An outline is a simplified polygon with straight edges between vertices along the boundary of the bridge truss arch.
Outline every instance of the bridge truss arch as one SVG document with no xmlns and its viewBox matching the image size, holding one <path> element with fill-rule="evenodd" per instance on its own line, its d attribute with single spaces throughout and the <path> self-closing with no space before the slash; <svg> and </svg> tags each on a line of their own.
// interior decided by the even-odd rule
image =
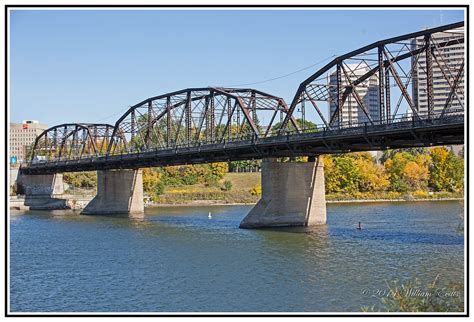
<svg viewBox="0 0 474 322">
<path fill-rule="evenodd" d="M 464 89 L 462 85 L 464 76 L 464 21 L 383 40 L 371 44 L 338 57 L 330 62 L 301 83 L 292 101 L 280 132 L 288 128 L 290 117 L 298 117 L 296 112 L 301 111 L 303 119 L 310 109 L 326 129 L 355 127 L 366 124 L 388 124 L 398 120 L 402 112 L 409 118 L 420 119 L 443 116 L 445 113 L 464 112 Z M 440 87 L 446 88 L 443 100 L 435 96 L 435 88 L 440 93 Z M 449 58 L 458 50 L 458 59 L 454 60 Z"/>
<path fill-rule="evenodd" d="M 105 155 L 114 129 L 114 125 L 106 124 L 74 123 L 65 123 L 47 129 L 40 134 L 36 139 L 33 146 L 31 157 L 31 162 L 39 162 L 43 160 L 54 161 L 77 159 L 101 156 Z"/>
<path fill-rule="evenodd" d="M 108 151 L 110 155 L 199 145 L 219 143 L 256 138 L 263 138 L 276 133 L 278 125 L 287 117 L 288 107 L 283 99 L 254 89 L 241 89 L 217 87 L 207 87 L 205 88 L 190 88 L 149 98 L 129 108 L 116 123 Z M 298 127 L 295 119 L 289 117 L 289 121 L 297 131 Z"/>
</svg>

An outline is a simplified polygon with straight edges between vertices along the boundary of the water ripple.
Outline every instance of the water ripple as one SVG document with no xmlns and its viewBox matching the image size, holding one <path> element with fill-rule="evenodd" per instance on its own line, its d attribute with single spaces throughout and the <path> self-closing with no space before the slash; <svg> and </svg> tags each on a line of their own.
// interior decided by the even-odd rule
<svg viewBox="0 0 474 322">
<path fill-rule="evenodd" d="M 361 296 L 361 289 L 383 287 L 387 280 L 410 278 L 416 276 L 428 281 L 439 273 L 444 283 L 463 280 L 463 260 L 464 238 L 456 232 L 460 208 L 457 203 L 430 203 L 396 204 L 378 203 L 362 205 L 329 205 L 328 210 L 328 224 L 320 227 L 253 230 L 238 229 L 238 224 L 251 208 L 242 206 L 149 208 L 144 219 L 134 220 L 123 217 L 73 215 L 69 212 L 29 212 L 12 216 L 10 220 L 11 233 L 10 250 L 10 310 L 16 312 L 182 312 L 207 311 L 230 312 L 285 311 L 316 312 L 359 311 L 362 306 L 377 304 L 377 299 Z M 361 220 L 363 231 L 356 230 L 355 226 Z M 213 219 L 207 218 L 211 210 Z"/>
</svg>

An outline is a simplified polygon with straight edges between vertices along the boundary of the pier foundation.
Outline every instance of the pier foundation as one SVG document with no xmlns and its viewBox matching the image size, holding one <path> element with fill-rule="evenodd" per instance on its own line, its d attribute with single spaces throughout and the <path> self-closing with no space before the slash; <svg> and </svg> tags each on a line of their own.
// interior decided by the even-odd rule
<svg viewBox="0 0 474 322">
<path fill-rule="evenodd" d="M 291 226 L 308 226 L 326 223 L 326 208 L 323 161 L 319 157 L 309 162 L 279 162 L 275 159 L 264 159 L 262 163 L 262 197 L 240 224 L 240 228 L 257 228 Z"/>
<path fill-rule="evenodd" d="M 66 200 L 62 198 L 64 191 L 63 175 L 61 174 L 27 175 L 19 173 L 17 184 L 18 193 L 25 195 L 24 205 L 29 207 L 32 210 L 46 210 L 65 209 L 69 208 Z"/>
<path fill-rule="evenodd" d="M 132 216 L 142 215 L 144 213 L 143 190 L 143 183 L 142 170 L 101 170 L 97 171 L 97 195 L 87 205 L 83 210 L 81 214 L 94 215 L 125 214 Z"/>
</svg>

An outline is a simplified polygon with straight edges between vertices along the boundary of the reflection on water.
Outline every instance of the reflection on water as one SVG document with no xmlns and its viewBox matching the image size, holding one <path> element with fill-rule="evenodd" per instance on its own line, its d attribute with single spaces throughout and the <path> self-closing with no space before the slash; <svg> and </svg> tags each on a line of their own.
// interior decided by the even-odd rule
<svg viewBox="0 0 474 322">
<path fill-rule="evenodd" d="M 10 311 L 140 312 L 211 311 L 227 312 L 284 311 L 359 311 L 362 306 L 380 304 L 378 299 L 361 294 L 363 289 L 385 288 L 386 281 L 416 277 L 429 282 L 438 274 L 444 283 L 463 281 L 463 236 L 456 233 L 461 205 L 456 202 L 419 202 L 415 203 L 385 203 L 328 205 L 328 224 L 320 227 L 247 230 L 238 228 L 239 223 L 249 210 L 250 206 L 236 206 L 148 208 L 143 218 L 104 216 L 84 216 L 65 211 L 13 213 L 10 219 Z M 360 220 L 363 230 L 354 229 Z"/>
</svg>

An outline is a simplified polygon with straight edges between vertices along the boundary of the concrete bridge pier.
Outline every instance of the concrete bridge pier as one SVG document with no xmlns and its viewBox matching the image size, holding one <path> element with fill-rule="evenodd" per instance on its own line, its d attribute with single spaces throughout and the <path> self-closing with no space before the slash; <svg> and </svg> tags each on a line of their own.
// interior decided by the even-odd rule
<svg viewBox="0 0 474 322">
<path fill-rule="evenodd" d="M 97 194 L 82 211 L 81 214 L 92 215 L 126 214 L 133 217 L 143 215 L 144 211 L 143 192 L 143 183 L 142 170 L 134 170 L 122 169 L 120 170 L 101 170 L 97 171 Z"/>
<path fill-rule="evenodd" d="M 262 163 L 262 197 L 240 224 L 240 228 L 257 228 L 291 226 L 306 226 L 322 224 L 326 224 L 326 207 L 323 160 L 318 157 L 305 163 L 291 162 L 282 163 L 274 159 L 264 159 Z"/>
<path fill-rule="evenodd" d="M 24 205 L 29 207 L 32 210 L 46 210 L 65 209 L 69 208 L 66 200 L 61 198 L 64 193 L 63 174 L 24 175 L 20 173 L 17 180 L 17 193 L 26 195 Z"/>
</svg>

